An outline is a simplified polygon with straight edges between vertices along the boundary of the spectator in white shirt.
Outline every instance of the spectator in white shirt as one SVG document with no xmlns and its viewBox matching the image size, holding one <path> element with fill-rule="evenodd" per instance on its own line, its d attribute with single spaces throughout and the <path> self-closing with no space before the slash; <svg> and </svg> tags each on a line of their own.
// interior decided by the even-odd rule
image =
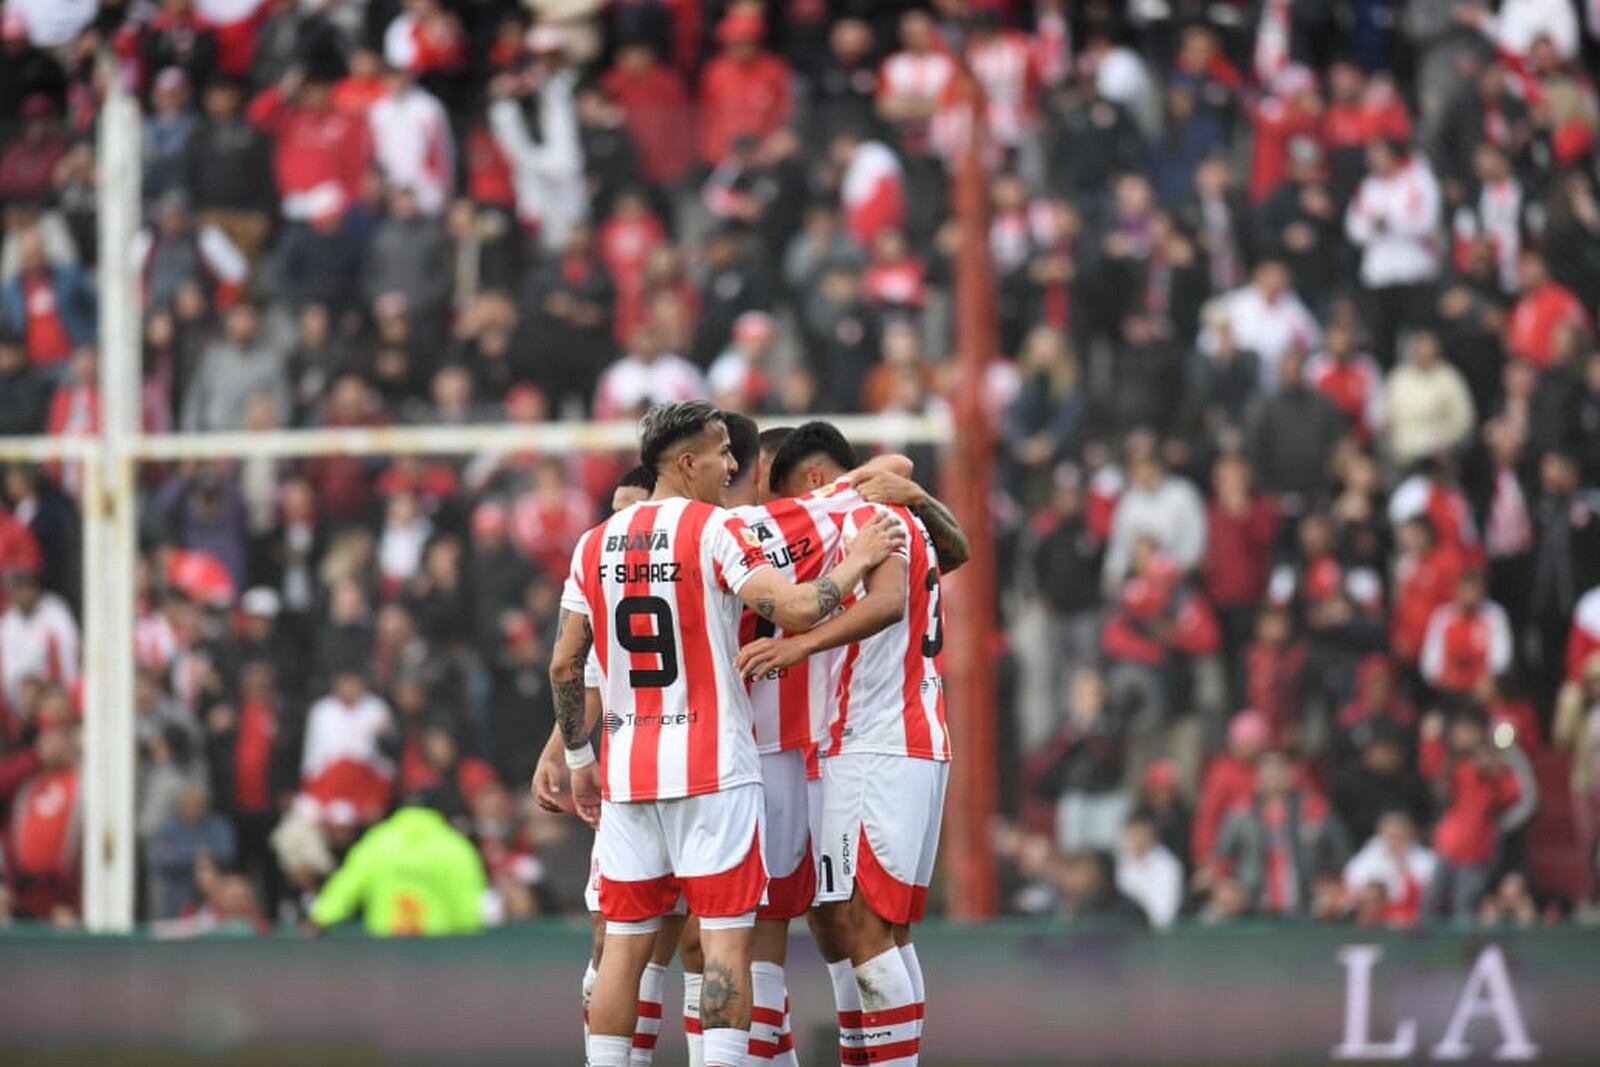
<svg viewBox="0 0 1600 1067">
<path fill-rule="evenodd" d="M 1402 142 L 1379 138 L 1369 144 L 1367 152 L 1368 171 L 1346 213 L 1346 233 L 1351 242 L 1361 249 L 1360 281 L 1366 295 L 1366 319 L 1374 340 L 1375 354 L 1386 369 L 1394 364 L 1399 331 L 1426 320 L 1432 312 L 1432 284 L 1439 274 L 1441 254 L 1441 189 L 1425 158 Z"/>
<path fill-rule="evenodd" d="M 1421 331 L 1412 335 L 1407 346 L 1407 359 L 1389 374 L 1384 387 L 1383 435 L 1388 451 L 1397 466 L 1403 469 L 1432 454 L 1465 445 L 1475 426 L 1475 409 L 1469 387 L 1460 372 L 1443 358 L 1439 339 L 1431 332 Z"/>
<path fill-rule="evenodd" d="M 1362 921 L 1397 927 L 1413 926 L 1418 921 L 1423 892 L 1433 876 L 1437 860 L 1433 851 L 1417 843 L 1416 829 L 1410 816 L 1400 811 L 1391 811 L 1380 817 L 1375 834 L 1347 863 L 1342 874 L 1348 898 L 1361 901 L 1374 883 L 1383 889 L 1383 901 L 1374 914 L 1363 914 Z"/>
<path fill-rule="evenodd" d="M 397 730 L 390 706 L 369 690 L 363 673 L 351 665 L 334 671 L 331 692 L 314 703 L 307 714 L 300 784 L 302 803 L 331 822 L 368 824 L 381 818 L 389 802 L 395 768 L 391 756 L 398 746 Z"/>
<path fill-rule="evenodd" d="M 385 95 L 373 103 L 368 115 L 375 155 L 390 185 L 408 187 L 415 193 L 419 210 L 425 215 L 436 216 L 442 213 L 452 192 L 454 151 L 448 117 L 442 105 L 436 97 L 416 85 L 404 71 L 390 67 L 384 75 Z"/>
<path fill-rule="evenodd" d="M 70 686 L 78 677 L 79 631 L 65 600 L 57 594 L 42 590 L 38 572 L 27 568 L 18 568 L 4 572 L 6 610 L 0 617 L 0 694 L 6 704 L 17 708 L 25 681 L 32 679 Z"/>
<path fill-rule="evenodd" d="M 1291 287 L 1292 278 L 1286 266 L 1279 260 L 1269 259 L 1257 265 L 1250 283 L 1224 297 L 1228 324 L 1237 347 L 1255 353 L 1259 360 L 1261 388 L 1268 393 L 1275 391 L 1278 383 L 1278 364 L 1290 350 L 1313 351 L 1320 345 L 1321 335 L 1316 320 Z M 1208 339 L 1202 339 L 1203 348 Z"/>
<path fill-rule="evenodd" d="M 1156 824 L 1149 814 L 1141 811 L 1130 816 L 1124 828 L 1122 840 L 1116 852 L 1116 887 L 1142 908 L 1154 929 L 1163 930 L 1171 926 L 1182 904 L 1184 888 L 1184 871 L 1181 861 L 1158 841 Z"/>
<path fill-rule="evenodd" d="M 607 368 L 598 384 L 595 402 L 595 417 L 602 419 L 635 417 L 652 405 L 708 398 L 706 379 L 695 365 L 668 350 L 659 328 L 647 323 L 636 331 L 630 353 Z"/>
<path fill-rule="evenodd" d="M 1115 506 L 1104 566 L 1104 586 L 1114 593 L 1130 569 L 1134 544 L 1142 537 L 1149 537 L 1161 553 L 1173 561 L 1184 572 L 1192 571 L 1199 563 L 1205 551 L 1207 529 L 1203 501 L 1193 484 L 1181 477 L 1169 474 L 1157 453 L 1153 435 L 1140 430 L 1129 436 L 1127 447 L 1130 482 Z"/>
</svg>

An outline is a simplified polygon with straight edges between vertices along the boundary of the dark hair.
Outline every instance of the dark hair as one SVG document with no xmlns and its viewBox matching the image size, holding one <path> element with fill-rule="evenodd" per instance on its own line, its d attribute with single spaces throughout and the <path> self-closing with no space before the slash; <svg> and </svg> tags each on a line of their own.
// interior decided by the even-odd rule
<svg viewBox="0 0 1600 1067">
<path fill-rule="evenodd" d="M 654 470 L 643 465 L 639 465 L 629 470 L 618 482 L 617 489 L 628 488 L 636 488 L 654 492 L 656 478 Z"/>
<path fill-rule="evenodd" d="M 700 435 L 713 423 L 724 422 L 723 413 L 709 403 L 697 400 L 678 403 L 656 405 L 649 410 L 640 421 L 639 428 L 641 443 L 640 459 L 643 466 L 652 471 L 657 471 L 661 460 L 668 448 L 677 443 Z"/>
<path fill-rule="evenodd" d="M 769 487 L 774 491 L 808 458 L 821 453 L 845 470 L 851 470 L 857 463 L 854 451 L 841 432 L 832 424 L 821 421 L 812 421 L 795 428 L 773 456 L 769 477 Z"/>
<path fill-rule="evenodd" d="M 759 435 L 759 449 L 771 456 L 775 456 L 794 431 L 794 427 L 773 427 L 762 431 Z"/>
<path fill-rule="evenodd" d="M 760 446 L 759 431 L 755 422 L 747 416 L 736 412 L 722 411 L 722 419 L 728 430 L 732 454 L 738 468 L 736 479 L 743 480 L 755 467 Z"/>
</svg>

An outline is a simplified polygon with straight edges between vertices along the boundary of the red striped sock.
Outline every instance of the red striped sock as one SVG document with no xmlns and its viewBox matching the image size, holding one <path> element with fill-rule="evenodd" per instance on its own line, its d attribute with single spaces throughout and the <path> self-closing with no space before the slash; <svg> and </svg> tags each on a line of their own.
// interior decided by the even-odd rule
<svg viewBox="0 0 1600 1067">
<path fill-rule="evenodd" d="M 784 972 L 780 964 L 764 961 L 755 961 L 751 963 L 752 1010 L 749 1050 L 749 1063 L 754 1067 L 758 1065 L 770 1065 L 779 1051 L 779 1040 L 782 1033 L 786 996 Z"/>
<path fill-rule="evenodd" d="M 651 1067 L 661 1027 L 662 1017 L 662 1000 L 667 969 L 659 964 L 652 963 L 647 965 L 640 981 L 636 1023 L 628 1067 Z"/>
<path fill-rule="evenodd" d="M 844 1060 L 845 1067 L 916 1067 L 920 1046 L 918 1034 L 920 1013 L 909 974 L 899 949 L 892 947 L 879 955 L 855 967 L 857 983 L 862 993 L 862 1010 L 860 1016 L 860 1047 L 856 1057 Z"/>
<path fill-rule="evenodd" d="M 827 964 L 836 1004 L 840 1035 L 839 1055 L 841 1065 L 853 1062 L 853 1058 L 861 1052 L 861 1039 L 860 1028 L 861 1006 L 859 991 L 851 961 L 845 959 Z"/>
</svg>

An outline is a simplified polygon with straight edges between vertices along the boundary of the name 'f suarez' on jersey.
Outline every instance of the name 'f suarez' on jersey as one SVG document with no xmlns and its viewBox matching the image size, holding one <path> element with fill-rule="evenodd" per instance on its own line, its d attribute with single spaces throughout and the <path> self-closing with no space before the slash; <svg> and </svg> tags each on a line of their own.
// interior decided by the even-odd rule
<svg viewBox="0 0 1600 1067">
<path fill-rule="evenodd" d="M 601 733 L 602 796 L 612 802 L 664 800 L 721 791 L 761 780 L 749 698 L 734 666 L 742 605 L 736 595 L 752 574 L 770 565 L 754 532 L 737 515 L 715 506 L 683 498 L 643 501 L 618 512 L 579 539 L 563 593 L 562 608 L 589 618 L 606 710 Z"/>
</svg>

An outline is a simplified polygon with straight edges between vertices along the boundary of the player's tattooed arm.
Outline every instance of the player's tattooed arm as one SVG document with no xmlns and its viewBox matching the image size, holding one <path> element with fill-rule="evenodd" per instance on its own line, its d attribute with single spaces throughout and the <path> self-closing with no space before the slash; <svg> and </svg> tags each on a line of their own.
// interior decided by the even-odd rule
<svg viewBox="0 0 1600 1067">
<path fill-rule="evenodd" d="M 858 488 L 863 498 L 874 503 L 904 506 L 910 509 L 924 524 L 937 554 L 941 572 L 950 574 L 970 559 L 970 544 L 958 521 L 948 507 L 910 479 L 890 473 L 879 473 L 859 484 Z"/>
<path fill-rule="evenodd" d="M 825 575 L 812 581 L 807 584 L 815 589 L 819 614 L 820 618 L 825 618 L 835 610 L 842 601 L 843 597 L 839 587 L 830 576 Z"/>
<path fill-rule="evenodd" d="M 740 993 L 739 986 L 732 971 L 720 961 L 707 959 L 705 963 L 701 996 L 701 1023 L 703 1029 L 720 1028 L 740 1028 Z"/>
<path fill-rule="evenodd" d="M 586 616 L 563 609 L 559 615 L 557 641 L 552 656 L 550 675 L 555 707 L 556 724 L 566 749 L 577 749 L 588 743 L 589 729 L 585 708 L 584 667 L 593 639 L 589 621 Z"/>
<path fill-rule="evenodd" d="M 763 568 L 753 573 L 740 589 L 738 595 L 744 604 L 759 615 L 793 634 L 808 630 L 834 611 L 842 601 L 843 591 L 853 589 L 888 556 L 905 545 L 907 534 L 903 523 L 892 515 L 878 514 L 862 525 L 846 558 L 824 577 L 797 586 L 786 579 L 774 568 Z"/>
</svg>

